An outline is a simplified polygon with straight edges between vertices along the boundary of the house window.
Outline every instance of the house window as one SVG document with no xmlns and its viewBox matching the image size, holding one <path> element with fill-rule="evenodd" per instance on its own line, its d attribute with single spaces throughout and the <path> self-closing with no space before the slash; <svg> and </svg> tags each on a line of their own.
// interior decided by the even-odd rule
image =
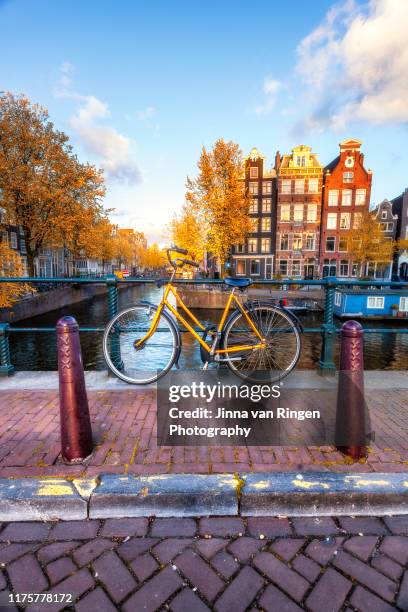
<svg viewBox="0 0 408 612">
<path fill-rule="evenodd" d="M 289 235 L 287 234 L 282 234 L 280 240 L 280 250 L 281 250 L 285 251 L 289 249 Z"/>
<path fill-rule="evenodd" d="M 271 194 L 272 190 L 272 182 L 268 181 L 267 182 L 263 182 L 263 194 Z"/>
<path fill-rule="evenodd" d="M 239 275 L 245 275 L 246 273 L 246 264 L 245 259 L 240 259 L 236 260 L 236 274 Z"/>
<path fill-rule="evenodd" d="M 307 221 L 310 222 L 316 222 L 317 218 L 317 205 L 315 204 L 309 204 L 307 207 Z"/>
<path fill-rule="evenodd" d="M 265 213 L 270 213 L 271 211 L 271 199 L 263 199 L 262 202 L 262 212 Z"/>
<path fill-rule="evenodd" d="M 264 232 L 270 232 L 271 230 L 271 218 L 269 217 L 263 217 L 261 221 L 261 231 Z"/>
<path fill-rule="evenodd" d="M 347 252 L 348 248 L 347 241 L 347 239 L 343 237 L 344 238 L 340 238 L 339 243 L 339 252 Z"/>
<path fill-rule="evenodd" d="M 17 236 L 16 232 L 12 231 L 11 233 L 10 231 L 10 244 L 11 248 L 16 249 L 17 249 Z"/>
<path fill-rule="evenodd" d="M 334 252 L 335 250 L 335 237 L 330 236 L 326 238 L 326 252 Z"/>
<path fill-rule="evenodd" d="M 26 254 L 27 253 L 25 239 L 21 237 L 20 238 L 20 251 L 22 254 Z"/>
<path fill-rule="evenodd" d="M 260 275 L 260 260 L 258 259 L 253 259 L 251 260 L 250 269 L 250 274 L 253 275 Z"/>
<path fill-rule="evenodd" d="M 6 231 L 2 231 L 4 232 L 1 232 L 1 242 L 4 244 L 8 245 L 9 241 L 8 233 Z"/>
<path fill-rule="evenodd" d="M 261 251 L 262 253 L 266 253 L 270 252 L 270 239 L 268 238 L 262 238 L 261 241 Z"/>
<path fill-rule="evenodd" d="M 293 260 L 292 265 L 292 275 L 296 277 L 302 276 L 301 275 L 301 261 L 299 260 Z"/>
<path fill-rule="evenodd" d="M 341 213 L 340 218 L 340 229 L 350 229 L 350 213 Z"/>
<path fill-rule="evenodd" d="M 374 296 L 368 296 L 367 299 L 367 308 L 372 309 L 383 309 L 384 307 L 385 299 L 384 297 Z"/>
<path fill-rule="evenodd" d="M 341 306 L 341 293 L 337 291 L 335 293 L 334 302 L 335 306 Z"/>
<path fill-rule="evenodd" d="M 316 178 L 310 178 L 308 182 L 308 189 L 309 193 L 317 193 L 318 191 L 318 179 Z"/>
<path fill-rule="evenodd" d="M 257 252 L 257 239 L 255 238 L 249 238 L 248 241 L 248 253 L 253 253 Z"/>
<path fill-rule="evenodd" d="M 280 220 L 283 221 L 290 221 L 290 205 L 282 205 L 281 207 L 281 211 Z"/>
<path fill-rule="evenodd" d="M 250 194 L 257 195 L 258 193 L 258 182 L 250 182 L 249 185 L 249 190 Z"/>
<path fill-rule="evenodd" d="M 258 218 L 250 218 L 249 221 L 249 231 L 252 233 L 254 233 L 258 231 Z"/>
<path fill-rule="evenodd" d="M 302 234 L 293 234 L 293 236 L 292 249 L 298 251 L 296 250 L 300 250 L 302 247 Z"/>
<path fill-rule="evenodd" d="M 392 232 L 393 230 L 393 224 L 392 222 L 390 223 L 380 223 L 381 231 L 384 232 Z"/>
<path fill-rule="evenodd" d="M 306 237 L 306 250 L 315 250 L 315 234 L 307 234 Z"/>
<path fill-rule="evenodd" d="M 306 162 L 304 154 L 303 156 L 297 156 L 296 159 L 296 165 L 300 167 L 304 167 Z"/>
<path fill-rule="evenodd" d="M 342 276 L 348 276 L 349 272 L 349 264 L 348 260 L 341 260 L 340 263 L 339 275 Z"/>
<path fill-rule="evenodd" d="M 287 276 L 288 268 L 288 264 L 287 260 L 280 260 L 279 265 L 279 273 L 283 276 Z"/>
<path fill-rule="evenodd" d="M 352 263 L 351 270 L 351 275 L 352 277 L 356 277 L 359 275 L 360 265 L 361 264 L 356 263 Z"/>
<path fill-rule="evenodd" d="M 336 229 L 337 227 L 337 213 L 328 213 L 327 220 L 327 229 Z"/>
<path fill-rule="evenodd" d="M 258 202 L 256 199 L 252 199 L 249 206 L 249 213 L 257 213 L 258 211 Z"/>
<path fill-rule="evenodd" d="M 354 213 L 353 226 L 354 229 L 357 229 L 361 227 L 362 221 L 362 213 Z"/>
<path fill-rule="evenodd" d="M 366 200 L 366 189 L 357 189 L 356 191 L 355 200 L 355 204 L 358 205 L 364 205 Z"/>
<path fill-rule="evenodd" d="M 351 206 L 352 202 L 352 190 L 346 189 L 344 190 L 342 190 L 342 205 L 345 206 Z"/>
<path fill-rule="evenodd" d="M 399 306 L 399 311 L 402 312 L 408 312 L 408 297 L 400 297 Z"/>
<path fill-rule="evenodd" d="M 258 167 L 254 166 L 250 167 L 250 178 L 258 178 Z"/>
<path fill-rule="evenodd" d="M 303 204 L 296 204 L 294 207 L 294 221 L 297 222 L 303 221 L 303 218 L 304 208 Z"/>
<path fill-rule="evenodd" d="M 328 203 L 329 206 L 337 206 L 338 204 L 339 191 L 337 190 L 329 190 Z"/>
<path fill-rule="evenodd" d="M 387 211 L 382 211 L 381 214 L 381 219 L 387 219 Z"/>
<path fill-rule="evenodd" d="M 303 194 L 304 192 L 304 179 L 296 179 L 295 182 L 295 193 L 298 194 Z"/>
<path fill-rule="evenodd" d="M 324 278 L 328 276 L 336 276 L 336 260 L 334 259 L 324 259 L 322 271 L 322 275 Z"/>
<path fill-rule="evenodd" d="M 282 193 L 285 194 L 290 194 L 291 192 L 291 185 L 292 181 L 289 179 L 283 179 L 282 182 Z"/>
<path fill-rule="evenodd" d="M 238 244 L 235 246 L 236 252 L 237 253 L 244 253 L 244 244 Z"/>
<path fill-rule="evenodd" d="M 345 183 L 349 183 L 353 182 L 354 177 L 354 173 L 349 171 L 345 172 L 343 172 L 343 182 Z"/>
</svg>

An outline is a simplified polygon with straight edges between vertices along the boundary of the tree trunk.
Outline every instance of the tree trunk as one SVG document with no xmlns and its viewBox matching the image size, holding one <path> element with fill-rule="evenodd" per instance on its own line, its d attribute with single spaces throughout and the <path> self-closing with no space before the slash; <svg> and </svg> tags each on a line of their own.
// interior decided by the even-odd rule
<svg viewBox="0 0 408 612">
<path fill-rule="evenodd" d="M 28 273 L 30 277 L 35 277 L 35 267 L 34 260 L 35 256 L 34 254 L 31 250 L 27 249 L 27 261 Z"/>
</svg>

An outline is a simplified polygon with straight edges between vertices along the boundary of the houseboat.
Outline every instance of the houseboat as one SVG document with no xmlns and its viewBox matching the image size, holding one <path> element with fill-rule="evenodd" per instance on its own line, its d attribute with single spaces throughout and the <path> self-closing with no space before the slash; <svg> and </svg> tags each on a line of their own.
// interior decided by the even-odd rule
<svg viewBox="0 0 408 612">
<path fill-rule="evenodd" d="M 408 289 L 367 289 L 337 288 L 335 292 L 334 305 L 334 314 L 341 318 L 386 319 L 400 320 L 405 321 L 408 325 Z"/>
</svg>

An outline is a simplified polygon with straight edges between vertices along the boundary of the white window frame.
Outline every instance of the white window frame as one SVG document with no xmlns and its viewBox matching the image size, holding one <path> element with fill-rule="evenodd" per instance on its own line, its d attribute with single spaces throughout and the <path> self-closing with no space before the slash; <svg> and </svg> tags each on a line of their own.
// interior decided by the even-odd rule
<svg viewBox="0 0 408 612">
<path fill-rule="evenodd" d="M 349 275 L 350 269 L 350 262 L 347 260 L 340 260 L 339 263 L 339 276 L 346 277 L 350 276 Z M 347 265 L 347 273 L 345 274 L 342 273 L 342 266 L 345 266 L 343 265 Z"/>
<path fill-rule="evenodd" d="M 399 311 L 402 312 L 408 312 L 408 296 L 401 296 L 399 302 Z"/>
<path fill-rule="evenodd" d="M 352 204 L 352 195 L 353 193 L 351 189 L 343 189 L 342 192 L 342 203 L 341 201 L 342 206 L 351 206 Z"/>
<path fill-rule="evenodd" d="M 381 211 L 381 218 L 382 220 L 386 220 L 388 215 L 386 210 L 382 210 L 384 211 Z"/>
<path fill-rule="evenodd" d="M 309 178 L 308 183 L 308 192 L 314 194 L 318 193 L 319 178 Z"/>
<path fill-rule="evenodd" d="M 317 220 L 317 204 L 308 204 L 307 207 L 307 222 L 316 222 Z"/>
<path fill-rule="evenodd" d="M 352 183 L 354 180 L 354 172 L 352 171 L 346 171 L 344 172 L 343 173 L 343 183 Z"/>
<path fill-rule="evenodd" d="M 264 233 L 270 233 L 271 231 L 271 217 L 262 217 L 261 220 L 261 232 Z M 266 225 L 267 227 L 264 226 Z"/>
<path fill-rule="evenodd" d="M 304 250 L 311 251 L 317 250 L 316 249 L 316 235 L 312 233 L 308 233 L 307 235 L 306 233 L 305 245 Z M 311 236 L 312 240 L 312 245 L 314 246 L 310 247 L 308 245 L 308 240 Z"/>
<path fill-rule="evenodd" d="M 282 179 L 281 188 L 281 193 L 284 194 L 291 194 L 292 192 L 292 180 L 290 179 Z"/>
<path fill-rule="evenodd" d="M 336 237 L 334 236 L 326 236 L 325 247 L 325 252 L 328 253 L 335 253 L 336 251 Z M 334 246 L 333 250 L 328 250 L 327 247 L 327 241 L 329 238 L 334 240 Z"/>
<path fill-rule="evenodd" d="M 295 259 L 297 260 L 292 260 L 292 276 L 297 277 L 299 277 L 298 278 L 302 276 L 302 260 L 300 259 Z M 298 266 L 298 272 L 295 272 L 295 266 Z"/>
<path fill-rule="evenodd" d="M 328 206 L 338 206 L 339 198 L 339 190 L 337 189 L 330 189 L 328 195 Z"/>
<path fill-rule="evenodd" d="M 293 219 L 296 222 L 303 222 L 304 220 L 304 205 L 302 204 L 295 204 L 293 214 L 294 214 Z"/>
<path fill-rule="evenodd" d="M 284 259 L 281 259 L 279 262 L 279 272 L 277 272 L 283 276 L 287 276 L 288 274 L 288 260 Z M 281 267 L 282 263 L 286 264 L 286 271 L 284 272 L 282 272 Z"/>
<path fill-rule="evenodd" d="M 341 306 L 341 293 L 337 291 L 336 290 L 334 298 L 334 302 L 335 306 Z"/>
<path fill-rule="evenodd" d="M 258 200 L 253 198 L 249 205 L 249 212 L 250 214 L 253 213 L 257 214 L 258 212 Z"/>
<path fill-rule="evenodd" d="M 305 192 L 305 180 L 303 179 L 295 179 L 295 194 L 304 194 Z"/>
<path fill-rule="evenodd" d="M 11 231 L 10 234 L 10 247 L 13 249 L 17 249 L 18 247 L 17 234 L 15 231 Z"/>
<path fill-rule="evenodd" d="M 262 212 L 265 213 L 270 213 L 272 205 L 270 197 L 262 200 Z"/>
<path fill-rule="evenodd" d="M 250 260 L 250 275 L 253 276 L 260 276 L 261 272 L 261 260 L 257 258 L 255 260 L 255 258 Z M 259 271 L 257 272 L 252 272 L 251 267 L 252 269 L 252 263 L 253 261 L 257 262 L 259 267 L 258 268 Z"/>
<path fill-rule="evenodd" d="M 253 195 L 258 195 L 259 191 L 259 183 L 254 181 L 250 181 L 252 182 L 249 182 L 249 193 Z"/>
<path fill-rule="evenodd" d="M 258 244 L 258 239 L 256 238 L 248 238 L 248 253 L 256 253 L 258 249 L 257 250 Z M 255 244 L 255 248 L 254 249 L 252 248 Z"/>
<path fill-rule="evenodd" d="M 258 167 L 256 166 L 251 166 L 249 175 L 251 179 L 259 178 L 258 177 Z"/>
<path fill-rule="evenodd" d="M 344 213 L 343 211 L 341 214 L 340 212 L 340 224 L 339 229 L 346 229 L 346 230 L 350 229 L 351 218 L 351 214 L 348 212 Z M 345 225 L 343 227 L 343 221 L 346 221 Z"/>
<path fill-rule="evenodd" d="M 261 252 L 264 253 L 269 253 L 271 248 L 271 242 L 270 238 L 261 238 Z"/>
<path fill-rule="evenodd" d="M 289 234 L 281 234 L 280 236 L 279 243 L 280 247 L 279 250 L 284 251 L 288 251 L 289 249 Z M 282 240 L 283 236 L 285 236 L 287 237 L 287 241 L 286 242 L 287 246 L 286 248 L 282 248 Z"/>
<path fill-rule="evenodd" d="M 283 222 L 290 222 L 291 212 L 291 208 L 289 204 L 283 204 L 285 205 L 281 205 L 280 216 L 280 221 Z M 288 211 L 288 215 L 283 215 L 284 210 L 287 214 Z M 287 216 L 289 218 L 283 218 L 284 216 L 286 217 Z"/>
<path fill-rule="evenodd" d="M 302 249 L 303 241 L 303 237 L 301 233 L 294 233 L 292 237 L 292 250 L 300 251 Z M 298 241 L 299 246 L 295 246 L 295 236 L 296 238 L 297 243 Z"/>
<path fill-rule="evenodd" d="M 272 182 L 270 181 L 264 181 L 262 185 L 262 193 L 268 195 L 272 193 Z"/>
<path fill-rule="evenodd" d="M 355 205 L 357 206 L 364 205 L 366 201 L 366 189 L 364 188 L 358 188 L 360 189 L 356 189 L 355 196 Z"/>
<path fill-rule="evenodd" d="M 326 229 L 330 229 L 333 230 L 337 229 L 337 213 L 328 213 L 327 217 L 326 228 Z"/>
<path fill-rule="evenodd" d="M 381 296 L 367 296 L 367 298 L 366 305 L 367 309 L 383 309 L 384 307 L 385 301 L 385 297 Z"/>
</svg>

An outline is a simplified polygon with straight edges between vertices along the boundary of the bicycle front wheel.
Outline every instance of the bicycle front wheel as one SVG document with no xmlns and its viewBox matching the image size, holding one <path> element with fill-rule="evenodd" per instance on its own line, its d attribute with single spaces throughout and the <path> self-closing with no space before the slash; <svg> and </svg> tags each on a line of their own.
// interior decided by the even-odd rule
<svg viewBox="0 0 408 612">
<path fill-rule="evenodd" d="M 254 346 L 253 349 L 237 350 L 225 354 L 228 367 L 237 375 L 243 379 L 253 382 L 264 383 L 272 383 L 280 380 L 289 374 L 294 368 L 299 360 L 301 349 L 301 341 L 298 327 L 290 315 L 283 310 L 268 304 L 258 304 L 248 310 L 248 314 L 264 340 L 264 348 L 255 348 L 261 342 L 241 311 L 237 311 L 227 323 L 224 332 L 223 349 L 239 349 L 239 346 Z"/>
<path fill-rule="evenodd" d="M 176 360 L 179 348 L 178 334 L 174 323 L 170 315 L 162 311 L 155 333 L 139 347 L 136 346 L 137 342 L 143 338 L 151 327 L 152 320 L 158 308 L 153 305 L 137 305 L 121 311 L 109 322 L 105 330 L 103 340 L 103 351 L 106 363 L 111 371 L 119 378 L 128 383 L 142 385 L 155 382 L 169 371 Z"/>
</svg>

